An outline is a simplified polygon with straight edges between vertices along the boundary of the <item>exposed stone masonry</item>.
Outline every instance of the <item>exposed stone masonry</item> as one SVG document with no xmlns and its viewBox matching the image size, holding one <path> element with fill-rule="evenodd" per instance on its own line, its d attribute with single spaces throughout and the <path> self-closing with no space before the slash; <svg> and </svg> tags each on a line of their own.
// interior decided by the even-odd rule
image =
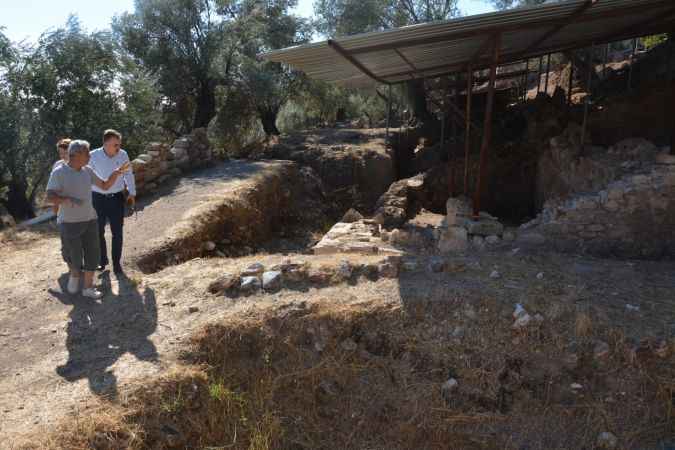
<svg viewBox="0 0 675 450">
<path fill-rule="evenodd" d="M 211 148 L 204 129 L 196 129 L 189 135 L 183 136 L 175 141 L 172 146 L 160 143 L 151 143 L 146 146 L 146 151 L 132 161 L 137 190 L 139 195 L 154 191 L 169 180 L 180 176 L 187 171 L 204 167 L 210 164 L 213 159 Z"/>
<path fill-rule="evenodd" d="M 523 237 L 536 242 L 547 242 L 562 251 L 572 251 L 607 256 L 654 258 L 675 255 L 675 158 L 665 152 L 655 153 L 654 146 L 643 140 L 634 139 L 621 142 L 608 150 L 605 156 L 622 157 L 616 172 L 622 173 L 618 179 L 611 181 L 602 189 L 594 193 L 581 193 L 571 197 L 561 197 L 547 200 L 541 213 L 536 219 L 522 226 Z"/>
</svg>

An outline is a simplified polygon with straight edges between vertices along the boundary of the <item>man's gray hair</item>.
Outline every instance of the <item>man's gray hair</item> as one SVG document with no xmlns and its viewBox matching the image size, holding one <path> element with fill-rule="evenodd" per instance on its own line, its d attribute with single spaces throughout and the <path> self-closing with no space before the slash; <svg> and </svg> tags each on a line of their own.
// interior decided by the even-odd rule
<svg viewBox="0 0 675 450">
<path fill-rule="evenodd" d="M 89 152 L 90 148 L 90 143 L 85 140 L 74 140 L 69 144 L 68 151 L 69 156 L 73 156 L 84 151 Z"/>
</svg>

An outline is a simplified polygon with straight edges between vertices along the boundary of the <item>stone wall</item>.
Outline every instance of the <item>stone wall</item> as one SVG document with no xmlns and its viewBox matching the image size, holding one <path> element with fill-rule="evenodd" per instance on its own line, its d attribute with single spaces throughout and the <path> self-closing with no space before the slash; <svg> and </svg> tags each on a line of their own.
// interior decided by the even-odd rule
<svg viewBox="0 0 675 450">
<path fill-rule="evenodd" d="M 604 152 L 596 149 L 603 162 L 614 161 L 619 165 L 606 169 L 605 173 L 616 175 L 615 179 L 607 182 L 608 175 L 599 179 L 607 183 L 593 192 L 574 192 L 566 196 L 547 199 L 541 212 L 536 219 L 522 226 L 518 237 L 524 241 L 550 244 L 562 251 L 571 251 L 606 256 L 645 258 L 675 257 L 675 157 L 657 149 L 650 143 L 641 139 L 631 139 L 620 143 Z M 576 175 L 572 172 L 562 178 L 574 179 Z M 600 161 L 596 161 L 588 166 L 597 166 Z M 598 188 L 592 182 L 589 187 Z"/>
<path fill-rule="evenodd" d="M 207 166 L 213 162 L 212 151 L 204 129 L 196 129 L 189 135 L 183 136 L 175 141 L 172 146 L 160 143 L 151 143 L 146 146 L 145 152 L 132 161 L 138 195 L 151 193 L 172 179 L 180 176 L 185 172 Z"/>
<path fill-rule="evenodd" d="M 350 208 L 354 208 L 363 213 L 371 213 L 378 199 L 389 187 L 396 177 L 393 158 L 386 150 L 383 130 L 319 129 L 282 137 L 281 142 L 268 146 L 257 156 L 266 159 L 290 160 L 312 168 L 323 182 L 327 198 L 336 211 L 341 215 Z"/>
</svg>

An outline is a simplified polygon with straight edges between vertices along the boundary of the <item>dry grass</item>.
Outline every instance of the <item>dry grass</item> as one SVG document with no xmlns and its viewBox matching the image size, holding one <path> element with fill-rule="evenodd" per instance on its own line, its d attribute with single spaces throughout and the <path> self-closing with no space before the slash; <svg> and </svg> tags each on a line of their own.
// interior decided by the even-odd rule
<svg viewBox="0 0 675 450">
<path fill-rule="evenodd" d="M 481 316 L 461 341 L 450 337 L 451 323 L 459 323 L 456 310 L 445 305 L 421 303 L 412 308 L 363 306 L 280 307 L 256 313 L 245 319 L 210 325 L 194 336 L 184 364 L 158 379 L 143 384 L 118 405 L 102 404 L 93 415 L 70 419 L 57 433 L 28 448 L 63 449 L 121 449 L 216 448 L 260 450 L 275 449 L 591 449 L 599 432 L 608 430 L 619 436 L 622 448 L 634 448 L 671 433 L 675 369 L 671 360 L 654 361 L 630 366 L 621 352 L 623 337 L 608 329 L 612 350 L 609 359 L 600 365 L 582 352 L 578 365 L 567 368 L 560 333 L 575 333 L 577 321 L 573 315 L 554 326 L 514 334 L 503 320 L 485 312 L 489 299 L 475 306 Z M 459 380 L 459 388 L 444 398 L 440 385 L 451 376 Z M 573 392 L 569 386 L 573 381 L 583 385 L 581 392 Z M 584 333 L 602 332 L 599 326 L 584 329 Z"/>
</svg>

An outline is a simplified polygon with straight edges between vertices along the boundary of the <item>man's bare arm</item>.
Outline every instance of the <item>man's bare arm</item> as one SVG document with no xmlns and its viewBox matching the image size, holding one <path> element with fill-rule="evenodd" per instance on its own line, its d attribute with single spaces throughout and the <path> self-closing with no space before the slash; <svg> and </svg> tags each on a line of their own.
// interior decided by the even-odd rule
<svg viewBox="0 0 675 450">
<path fill-rule="evenodd" d="M 116 181 L 121 175 L 129 169 L 130 164 L 127 162 L 112 172 L 109 178 L 105 181 L 100 178 L 92 171 L 94 175 L 94 184 L 98 187 L 103 190 L 108 190 Z"/>
<path fill-rule="evenodd" d="M 55 206 L 58 206 L 62 204 L 68 204 L 72 206 L 76 206 L 81 204 L 82 200 L 67 196 L 60 195 L 60 191 L 51 190 L 47 190 L 47 202 Z"/>
</svg>

